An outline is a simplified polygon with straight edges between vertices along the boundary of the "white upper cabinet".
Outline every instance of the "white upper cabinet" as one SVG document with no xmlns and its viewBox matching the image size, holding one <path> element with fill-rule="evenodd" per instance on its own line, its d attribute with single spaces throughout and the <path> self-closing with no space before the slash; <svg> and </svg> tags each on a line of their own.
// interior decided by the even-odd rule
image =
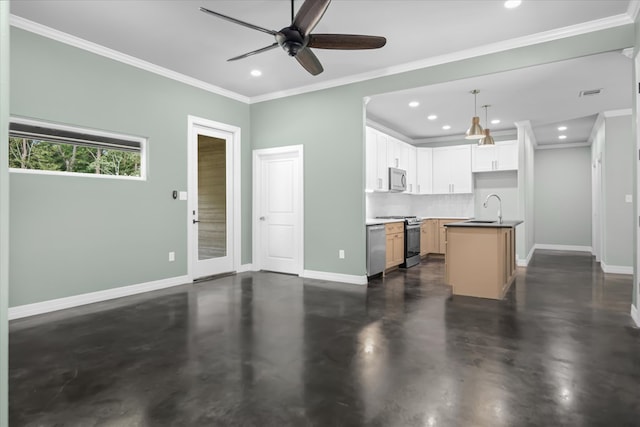
<svg viewBox="0 0 640 427">
<path fill-rule="evenodd" d="M 433 172 L 433 180 L 432 182 L 434 194 L 469 193 L 473 193 L 473 179 L 471 169 L 471 145 L 459 145 L 457 146 L 441 147 L 433 148 L 432 154 Z"/>
<path fill-rule="evenodd" d="M 417 147 L 407 144 L 407 166 L 406 170 L 407 174 L 407 188 L 406 193 L 414 194 L 418 194 L 417 188 L 416 163 Z"/>
<path fill-rule="evenodd" d="M 476 145 L 472 146 L 472 172 L 478 172 L 516 170 L 518 169 L 518 145 L 517 141 L 498 141 L 495 145 L 481 146 Z"/>
<path fill-rule="evenodd" d="M 389 186 L 388 181 L 387 148 L 387 136 L 367 126 L 366 131 L 366 144 L 365 148 L 366 166 L 366 181 L 365 189 L 368 191 L 388 191 Z"/>
<path fill-rule="evenodd" d="M 419 147 L 416 151 L 416 194 L 433 194 L 432 163 L 432 148 L 427 148 Z"/>
<path fill-rule="evenodd" d="M 409 166 L 409 145 L 403 142 L 398 139 L 391 136 L 385 135 L 388 141 L 387 152 L 387 158 L 388 167 L 398 168 L 406 171 Z"/>
</svg>

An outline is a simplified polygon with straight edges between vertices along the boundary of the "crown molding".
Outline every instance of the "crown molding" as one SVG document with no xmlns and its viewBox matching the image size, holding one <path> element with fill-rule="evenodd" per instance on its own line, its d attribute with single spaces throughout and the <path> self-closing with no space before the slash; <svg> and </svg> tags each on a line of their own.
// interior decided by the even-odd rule
<svg viewBox="0 0 640 427">
<path fill-rule="evenodd" d="M 535 149 L 537 150 L 541 150 L 560 149 L 573 148 L 590 147 L 592 143 L 586 142 L 581 142 L 579 143 L 575 143 L 553 144 L 549 144 L 537 145 Z"/>
<path fill-rule="evenodd" d="M 640 1 L 638 0 L 631 0 L 633 1 L 630 1 L 626 14 L 630 17 L 631 20 L 635 22 L 635 21 L 638 17 L 638 15 L 640 11 Z"/>
<path fill-rule="evenodd" d="M 530 120 L 524 120 L 515 123 L 517 130 L 518 134 L 522 133 L 526 133 L 529 137 L 531 143 L 534 149 L 537 149 L 539 145 L 537 139 L 533 130 L 533 127 Z"/>
<path fill-rule="evenodd" d="M 413 140 L 415 144 L 426 145 L 435 143 L 458 142 L 464 142 L 470 144 L 474 144 L 478 140 L 469 140 L 465 139 L 466 134 L 463 133 L 459 134 L 455 134 L 443 136 L 439 136 L 422 138 L 417 138 Z M 495 138 L 508 138 L 517 137 L 517 128 L 507 128 L 509 129 L 495 130 L 491 130 L 491 135 Z"/>
<path fill-rule="evenodd" d="M 489 44 L 479 47 L 442 55 L 378 70 L 323 82 L 293 89 L 255 96 L 250 98 L 250 103 L 257 103 L 331 88 L 344 85 L 356 83 L 376 78 L 384 77 L 463 60 L 557 40 L 635 23 L 626 13 L 583 23 L 526 36 Z"/>
<path fill-rule="evenodd" d="M 597 136 L 598 132 L 600 128 L 604 122 L 605 116 L 602 112 L 598 114 L 591 131 L 590 135 L 588 139 L 589 144 L 592 145 L 594 142 Z"/>
<path fill-rule="evenodd" d="M 225 89 L 106 47 L 15 15 L 10 15 L 10 25 L 108 58 L 120 62 L 202 89 L 209 92 L 245 103 L 251 104 L 313 92 L 365 81 L 371 79 L 389 76 L 496 53 L 580 35 L 634 23 L 632 16 L 637 16 L 639 0 L 632 0 L 627 13 L 591 21 L 584 23 L 499 42 L 399 65 L 337 79 L 330 80 L 293 89 L 249 97 Z"/>
<path fill-rule="evenodd" d="M 10 17 L 10 25 L 71 46 L 135 67 L 221 96 L 249 104 L 250 98 L 180 73 L 171 70 L 109 48 L 72 35 L 35 22 L 12 14 Z"/>
<path fill-rule="evenodd" d="M 607 118 L 617 117 L 631 115 L 632 113 L 632 109 L 628 108 L 630 109 L 626 109 L 612 110 L 603 112 L 604 117 Z"/>
</svg>

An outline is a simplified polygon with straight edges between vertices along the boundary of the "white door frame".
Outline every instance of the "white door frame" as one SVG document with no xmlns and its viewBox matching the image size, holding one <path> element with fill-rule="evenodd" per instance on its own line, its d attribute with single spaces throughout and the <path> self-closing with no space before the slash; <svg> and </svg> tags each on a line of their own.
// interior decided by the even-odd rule
<svg viewBox="0 0 640 427">
<path fill-rule="evenodd" d="M 299 186 L 298 203 L 298 224 L 300 224 L 300 229 L 298 234 L 299 246 L 297 274 L 302 276 L 304 269 L 304 168 L 303 145 L 294 145 L 281 147 L 253 150 L 253 210 L 253 223 L 252 242 L 253 250 L 252 254 L 253 264 L 253 269 L 257 271 L 262 268 L 261 250 L 262 246 L 261 235 L 258 231 L 260 228 L 260 222 L 258 209 L 260 205 L 260 184 L 259 186 L 261 157 L 286 154 L 291 154 L 295 156 L 299 159 L 298 176 L 297 178 L 302 185 Z"/>
<path fill-rule="evenodd" d="M 188 167 L 187 171 L 188 189 L 188 194 L 193 196 L 198 190 L 196 178 L 197 165 L 193 165 L 197 148 L 197 142 L 193 138 L 193 129 L 197 126 L 231 134 L 232 146 L 232 182 L 231 219 L 233 223 L 231 250 L 233 270 L 238 271 L 241 264 L 241 129 L 238 127 L 194 116 L 188 114 L 188 125 L 187 129 L 188 135 Z M 187 210 L 187 273 L 189 281 L 194 281 L 194 259 L 197 255 L 194 250 L 194 243 L 197 238 L 192 222 L 192 211 L 198 207 L 192 205 L 196 197 L 188 197 Z"/>
<path fill-rule="evenodd" d="M 640 184 L 640 157 L 636 159 L 636 191 L 634 217 L 636 244 L 636 260 L 634 267 L 634 277 L 637 297 L 635 311 L 636 318 L 634 319 L 640 327 L 640 313 L 638 309 L 640 305 L 640 276 L 639 272 L 640 268 Z M 633 155 L 635 159 L 635 152 L 640 153 L 640 65 L 640 52 L 635 56 L 635 72 L 634 87 L 636 91 L 635 95 L 636 103 L 635 125 L 636 133 L 636 149 Z"/>
</svg>

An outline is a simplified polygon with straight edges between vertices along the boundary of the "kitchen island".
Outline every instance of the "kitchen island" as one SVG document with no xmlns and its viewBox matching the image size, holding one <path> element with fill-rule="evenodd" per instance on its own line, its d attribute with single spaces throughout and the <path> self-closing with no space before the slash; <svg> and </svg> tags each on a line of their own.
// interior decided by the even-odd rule
<svg viewBox="0 0 640 427">
<path fill-rule="evenodd" d="M 515 240 L 515 227 L 523 221 L 490 221 L 468 220 L 470 221 L 455 222 L 446 224 L 445 280 L 452 288 L 452 294 L 495 299 L 502 299 L 515 279 L 516 273 Z"/>
</svg>

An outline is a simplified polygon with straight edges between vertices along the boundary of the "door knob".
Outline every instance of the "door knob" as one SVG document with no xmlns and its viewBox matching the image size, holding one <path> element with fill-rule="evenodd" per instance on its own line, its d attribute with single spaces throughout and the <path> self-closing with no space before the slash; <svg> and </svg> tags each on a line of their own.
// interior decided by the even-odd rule
<svg viewBox="0 0 640 427">
<path fill-rule="evenodd" d="M 261 221 L 265 221 L 266 218 L 264 216 L 260 216 L 262 217 L 259 217 L 260 222 Z"/>
<path fill-rule="evenodd" d="M 193 219 L 193 224 L 199 223 L 201 221 Z"/>
</svg>

